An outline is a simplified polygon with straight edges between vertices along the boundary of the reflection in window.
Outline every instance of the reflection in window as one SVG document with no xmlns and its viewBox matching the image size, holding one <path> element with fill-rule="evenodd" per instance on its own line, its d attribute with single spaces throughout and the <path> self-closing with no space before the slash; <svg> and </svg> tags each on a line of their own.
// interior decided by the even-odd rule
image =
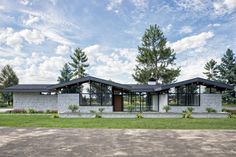
<svg viewBox="0 0 236 157">
<path fill-rule="evenodd" d="M 92 106 L 111 106 L 112 104 L 112 87 L 107 85 L 96 82 L 88 82 L 81 84 L 82 93 L 80 95 L 81 102 L 80 105 L 83 106 L 91 105 Z M 86 99 L 85 97 L 86 95 Z"/>
<path fill-rule="evenodd" d="M 175 90 L 171 89 L 173 90 L 169 90 L 168 99 L 168 104 L 172 106 L 199 106 L 200 104 L 200 97 L 199 90 L 200 86 L 198 85 L 192 84 L 192 85 L 177 87 Z M 176 92 L 174 93 L 173 91 L 174 91 Z"/>
</svg>

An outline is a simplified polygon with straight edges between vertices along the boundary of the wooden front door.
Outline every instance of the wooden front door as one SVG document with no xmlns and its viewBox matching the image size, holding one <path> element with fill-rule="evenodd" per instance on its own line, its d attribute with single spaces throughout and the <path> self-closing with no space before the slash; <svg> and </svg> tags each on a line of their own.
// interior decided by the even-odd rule
<svg viewBox="0 0 236 157">
<path fill-rule="evenodd" d="M 120 95 L 115 95 L 114 98 L 114 111 L 118 111 L 116 112 L 122 111 L 122 96 Z"/>
</svg>

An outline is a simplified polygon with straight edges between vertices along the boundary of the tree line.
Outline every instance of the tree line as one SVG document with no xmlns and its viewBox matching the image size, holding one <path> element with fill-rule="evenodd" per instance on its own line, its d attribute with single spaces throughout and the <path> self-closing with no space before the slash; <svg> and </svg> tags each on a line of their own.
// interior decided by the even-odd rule
<svg viewBox="0 0 236 157">
<path fill-rule="evenodd" d="M 141 43 L 138 47 L 138 53 L 136 57 L 137 64 L 134 69 L 133 77 L 136 82 L 140 84 L 146 84 L 150 78 L 154 78 L 157 84 L 166 84 L 170 83 L 175 82 L 181 71 L 180 67 L 176 66 L 175 59 L 176 61 L 176 54 L 173 49 L 167 46 L 167 40 L 158 25 L 150 25 L 150 27 L 146 29 L 141 39 Z M 206 71 L 204 73 L 208 79 L 213 80 L 220 81 L 229 84 L 236 85 L 236 58 L 232 50 L 228 49 L 223 57 L 222 57 L 220 65 L 215 60 L 211 59 L 204 67 Z M 64 64 L 64 65 L 57 80 L 60 83 L 68 82 L 70 80 L 83 77 L 87 75 L 86 71 L 89 66 L 88 62 L 88 58 L 85 52 L 81 48 L 77 48 L 74 53 L 70 57 L 70 62 Z M 12 68 L 8 65 L 2 69 L 0 76 L 0 88 L 3 89 L 3 88 L 18 84 L 19 80 Z M 235 103 L 235 91 L 234 90 L 224 95 L 222 99 Z M 2 97 L 10 102 L 12 101 L 12 96 L 10 93 L 9 95 L 2 93 Z"/>
<path fill-rule="evenodd" d="M 229 49 L 228 48 L 226 52 L 221 59 L 221 63 L 219 64 L 213 59 L 209 60 L 204 66 L 205 72 L 202 73 L 207 77 L 207 79 L 221 82 L 232 85 L 236 86 L 236 55 L 234 55 L 233 50 Z M 232 104 L 236 104 L 236 94 L 235 89 L 224 93 L 223 96 L 223 102 L 231 103 Z"/>
</svg>

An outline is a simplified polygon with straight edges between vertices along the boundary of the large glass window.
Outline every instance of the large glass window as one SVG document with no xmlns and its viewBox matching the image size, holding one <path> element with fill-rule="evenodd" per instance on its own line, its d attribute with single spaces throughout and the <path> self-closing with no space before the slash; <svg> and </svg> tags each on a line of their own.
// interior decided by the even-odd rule
<svg viewBox="0 0 236 157">
<path fill-rule="evenodd" d="M 200 104 L 200 95 L 199 91 L 200 86 L 195 84 L 190 85 L 177 87 L 174 89 L 170 89 L 168 93 L 168 104 L 172 106 L 199 106 Z"/>
<path fill-rule="evenodd" d="M 151 101 L 150 103 L 149 100 L 150 96 L 145 92 L 141 92 L 143 93 L 124 93 L 123 95 L 123 99 L 124 111 L 129 111 L 130 106 L 132 106 L 133 110 L 134 111 L 138 112 L 143 111 L 150 111 L 152 107 Z"/>
<path fill-rule="evenodd" d="M 81 101 L 80 105 L 83 106 L 111 106 L 112 104 L 112 87 L 107 85 L 96 82 L 88 82 L 80 85 L 81 89 L 80 99 Z"/>
</svg>

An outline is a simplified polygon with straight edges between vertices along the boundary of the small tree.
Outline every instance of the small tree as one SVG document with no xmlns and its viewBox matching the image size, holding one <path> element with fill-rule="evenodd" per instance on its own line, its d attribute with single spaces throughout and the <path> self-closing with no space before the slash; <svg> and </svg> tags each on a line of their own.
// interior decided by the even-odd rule
<svg viewBox="0 0 236 157">
<path fill-rule="evenodd" d="M 60 83 L 62 83 L 69 82 L 72 78 L 73 75 L 71 70 L 67 62 L 66 64 L 64 64 L 63 68 L 60 72 L 60 76 L 59 76 L 57 81 Z"/>
<path fill-rule="evenodd" d="M 19 81 L 19 80 L 16 74 L 13 69 L 12 69 L 10 65 L 6 65 L 6 67 L 5 65 L 1 71 L 0 76 L 0 90 L 5 89 L 3 88 L 9 87 L 15 85 L 17 85 Z M 10 105 L 13 99 L 12 93 L 2 93 L 2 96 L 5 102 L 6 100 L 9 106 Z"/>
<path fill-rule="evenodd" d="M 207 77 L 207 79 L 212 80 L 216 80 L 218 75 L 219 70 L 218 72 L 217 62 L 215 60 L 211 59 L 210 61 L 206 63 L 204 69 L 207 71 L 202 73 L 205 74 Z"/>
<path fill-rule="evenodd" d="M 73 74 L 74 77 L 79 78 L 84 77 L 86 74 L 86 68 L 90 65 L 88 64 L 87 63 L 88 59 L 87 56 L 83 50 L 79 48 L 75 49 L 75 51 L 72 56 L 69 57 L 72 59 L 72 62 L 68 63 L 71 65 Z"/>
<path fill-rule="evenodd" d="M 163 105 L 163 111 L 164 109 L 166 113 L 167 112 L 172 109 L 171 108 L 169 105 L 165 105 L 164 107 Z"/>
<path fill-rule="evenodd" d="M 68 109 L 71 110 L 72 113 L 76 112 L 79 108 L 78 105 L 70 104 L 72 105 L 69 105 Z"/>
</svg>

